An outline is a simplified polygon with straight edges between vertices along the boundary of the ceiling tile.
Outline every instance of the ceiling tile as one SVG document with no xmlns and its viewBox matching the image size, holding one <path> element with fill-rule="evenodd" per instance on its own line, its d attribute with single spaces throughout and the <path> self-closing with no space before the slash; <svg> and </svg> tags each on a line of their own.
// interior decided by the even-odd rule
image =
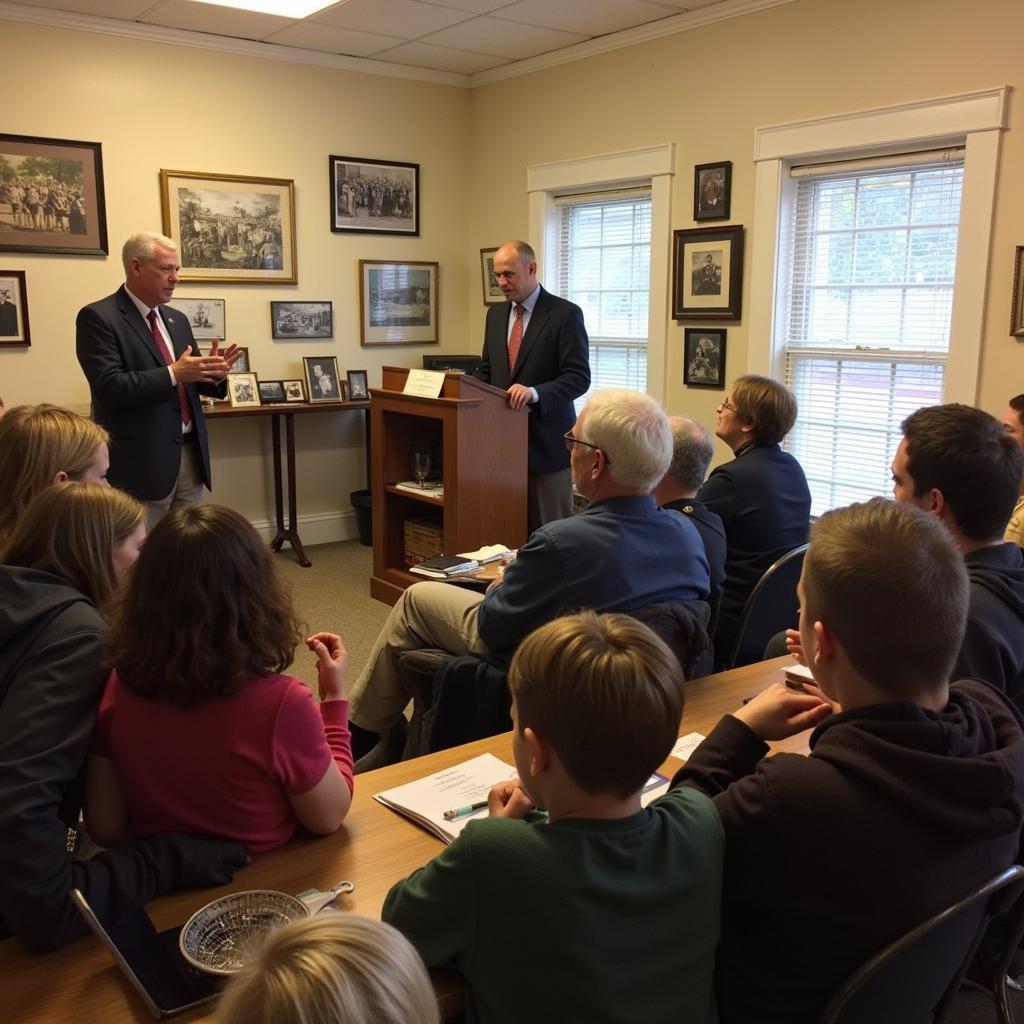
<svg viewBox="0 0 1024 1024">
<path fill-rule="evenodd" d="M 515 0 L 429 0 L 432 4 L 478 14 L 486 14 L 511 5 Z"/>
<path fill-rule="evenodd" d="M 433 34 L 422 41 L 435 45 L 443 45 L 474 52 L 506 57 L 513 60 L 524 59 L 585 41 L 588 36 L 502 21 L 492 17 L 479 17 Z"/>
<path fill-rule="evenodd" d="M 522 0 L 494 13 L 496 18 L 591 36 L 602 35 L 631 28 L 677 14 L 673 8 L 635 0 L 569 0 L 556 4 L 548 0 Z"/>
<path fill-rule="evenodd" d="M 681 11 L 695 10 L 708 7 L 724 1 L 722 0 L 655 0 L 657 3 L 674 8 Z"/>
<path fill-rule="evenodd" d="M 355 31 L 306 21 L 288 27 L 263 38 L 267 42 L 352 56 L 367 57 L 402 43 L 402 38 Z"/>
<path fill-rule="evenodd" d="M 155 5 L 153 0 L 18 0 L 26 6 L 60 10 L 111 18 L 133 20 Z"/>
<path fill-rule="evenodd" d="M 450 26 L 472 17 L 471 13 L 409 0 L 351 0 L 349 2 L 311 16 L 305 20 L 365 32 L 396 36 L 406 39 L 414 39 Z"/>
<path fill-rule="evenodd" d="M 275 31 L 295 23 L 293 19 L 258 13 L 244 11 L 188 0 L 168 0 L 146 14 L 138 20 L 144 23 L 253 40 L 258 40 Z"/>
<path fill-rule="evenodd" d="M 491 69 L 509 62 L 503 58 L 474 53 L 416 42 L 411 42 L 377 55 L 376 59 L 394 63 L 464 74 L 471 74 Z"/>
</svg>

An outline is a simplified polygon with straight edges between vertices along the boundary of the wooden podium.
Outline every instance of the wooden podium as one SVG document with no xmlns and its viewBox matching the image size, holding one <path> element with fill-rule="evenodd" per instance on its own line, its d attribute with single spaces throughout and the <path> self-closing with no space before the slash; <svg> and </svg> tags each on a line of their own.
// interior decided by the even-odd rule
<svg viewBox="0 0 1024 1024">
<path fill-rule="evenodd" d="M 371 389 L 371 423 L 373 518 L 373 573 L 369 592 L 373 598 L 393 604 L 408 585 L 424 578 L 409 573 L 405 560 L 405 522 L 412 518 L 442 528 L 444 554 L 473 550 L 486 544 L 501 543 L 515 549 L 526 541 L 527 445 L 527 411 L 513 411 L 507 406 L 505 392 L 464 374 L 446 373 L 440 398 L 432 399 L 403 394 L 408 368 L 383 367 L 381 389 Z M 440 455 L 443 497 L 396 488 L 396 484 L 412 480 L 413 450 L 418 447 L 430 447 Z"/>
</svg>

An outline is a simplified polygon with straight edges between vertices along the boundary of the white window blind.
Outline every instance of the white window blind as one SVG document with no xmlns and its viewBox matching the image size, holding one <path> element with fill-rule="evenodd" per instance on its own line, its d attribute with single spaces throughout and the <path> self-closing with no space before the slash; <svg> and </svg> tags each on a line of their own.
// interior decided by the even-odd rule
<svg viewBox="0 0 1024 1024">
<path fill-rule="evenodd" d="M 590 342 L 591 390 L 611 386 L 646 391 L 650 280 L 651 198 L 649 187 L 555 198 L 558 215 L 558 294 L 582 307 Z M 578 411 L 586 401 L 586 394 L 576 401 Z"/>
<path fill-rule="evenodd" d="M 893 160 L 842 165 L 842 169 L 794 169 L 796 187 L 790 223 L 784 226 L 782 251 L 788 258 L 779 277 L 786 381 L 799 402 L 799 419 L 785 444 L 805 469 L 811 491 L 813 514 L 891 491 L 890 460 L 901 438 L 900 421 L 917 408 L 942 402 L 949 341 L 963 174 L 962 152 L 904 158 L 906 166 L 889 166 Z"/>
</svg>

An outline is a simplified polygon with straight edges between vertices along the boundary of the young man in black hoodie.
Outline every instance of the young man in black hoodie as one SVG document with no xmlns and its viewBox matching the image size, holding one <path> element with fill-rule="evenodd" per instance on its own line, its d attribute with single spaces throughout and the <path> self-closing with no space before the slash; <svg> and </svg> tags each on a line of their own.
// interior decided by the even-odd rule
<svg viewBox="0 0 1024 1024">
<path fill-rule="evenodd" d="M 1024 738 L 1018 714 L 1001 693 L 974 681 L 947 684 L 966 621 L 969 582 L 963 560 L 946 529 L 910 504 L 878 500 L 827 513 L 814 525 L 799 589 L 801 645 L 821 691 L 795 692 L 778 683 L 720 722 L 673 780 L 713 795 L 726 835 L 722 930 L 715 970 L 721 1024 L 812 1024 L 839 984 L 871 954 L 1011 864 L 1018 854 L 1024 810 Z M 808 757 L 784 753 L 766 758 L 768 740 L 780 740 L 814 724 Z"/>
</svg>

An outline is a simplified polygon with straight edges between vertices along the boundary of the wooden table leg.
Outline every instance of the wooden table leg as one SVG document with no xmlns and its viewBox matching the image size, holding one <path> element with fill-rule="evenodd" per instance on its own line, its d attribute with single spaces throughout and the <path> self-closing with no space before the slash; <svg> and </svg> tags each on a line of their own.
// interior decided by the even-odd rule
<svg viewBox="0 0 1024 1024">
<path fill-rule="evenodd" d="M 312 563 L 307 557 L 298 534 L 297 523 L 296 466 L 294 423 L 294 414 L 285 413 L 286 435 L 286 456 L 288 468 L 289 508 L 289 521 L 287 535 L 300 565 L 304 567 L 311 567 Z"/>
<path fill-rule="evenodd" d="M 272 550 L 280 551 L 285 540 L 289 538 L 285 526 L 283 512 L 282 474 L 280 450 L 280 416 L 276 414 L 271 416 L 273 477 L 276 520 L 276 532 L 271 543 Z"/>
</svg>

